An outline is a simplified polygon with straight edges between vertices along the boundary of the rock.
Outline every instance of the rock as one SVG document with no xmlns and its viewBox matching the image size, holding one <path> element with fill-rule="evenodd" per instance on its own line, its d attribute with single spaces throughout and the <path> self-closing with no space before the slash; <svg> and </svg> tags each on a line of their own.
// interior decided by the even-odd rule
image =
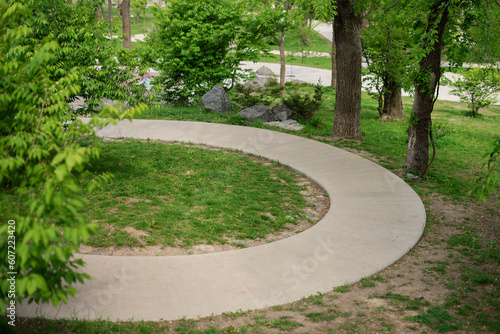
<svg viewBox="0 0 500 334">
<path fill-rule="evenodd" d="M 240 112 L 239 115 L 240 115 L 248 121 L 252 122 L 257 119 L 261 119 L 265 122 L 272 122 L 276 120 L 274 115 L 270 109 L 264 105 L 263 104 L 259 104 L 245 109 Z"/>
<path fill-rule="evenodd" d="M 208 109 L 215 112 L 222 114 L 227 114 L 231 113 L 231 103 L 229 97 L 222 86 L 216 84 L 212 89 L 205 94 L 200 100 L 199 109 Z"/>
<path fill-rule="evenodd" d="M 275 116 L 277 120 L 282 121 L 289 120 L 293 113 L 294 113 L 292 109 L 291 109 L 285 104 L 278 104 L 272 108 L 272 111 Z"/>
<path fill-rule="evenodd" d="M 421 179 L 419 177 L 409 173 L 407 173 L 407 178 L 409 182 L 417 182 Z"/>
<path fill-rule="evenodd" d="M 262 66 L 256 72 L 257 75 L 264 76 L 275 76 L 275 73 L 270 69 L 268 67 Z"/>
<path fill-rule="evenodd" d="M 277 121 L 271 122 L 267 122 L 264 124 L 269 125 L 276 126 L 287 130 L 298 131 L 305 127 L 304 126 L 299 124 L 299 123 L 294 120 L 286 120 L 281 122 Z"/>
<path fill-rule="evenodd" d="M 254 80 L 248 81 L 245 83 L 245 87 L 250 87 L 255 90 L 260 89 L 266 89 L 266 85 L 272 80 L 272 77 L 259 77 L 261 76 L 257 77 Z"/>
</svg>

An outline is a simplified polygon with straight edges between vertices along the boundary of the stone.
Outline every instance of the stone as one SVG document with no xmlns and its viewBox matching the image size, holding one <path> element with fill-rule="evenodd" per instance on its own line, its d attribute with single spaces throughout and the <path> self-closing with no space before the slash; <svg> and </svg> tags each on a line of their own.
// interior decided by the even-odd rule
<svg viewBox="0 0 500 334">
<path fill-rule="evenodd" d="M 260 89 L 265 89 L 267 84 L 272 80 L 272 77 L 261 77 L 259 76 L 252 80 L 246 82 L 245 85 L 246 88 L 250 87 L 255 90 Z"/>
<path fill-rule="evenodd" d="M 265 66 L 261 66 L 256 72 L 257 75 L 264 76 L 275 76 L 275 74 L 272 70 Z"/>
<path fill-rule="evenodd" d="M 281 121 L 267 122 L 264 124 L 274 126 L 279 127 L 288 130 L 296 131 L 300 131 L 300 130 L 305 127 L 297 122 L 298 121 L 292 120 L 287 120 L 280 122 Z"/>
<path fill-rule="evenodd" d="M 407 178 L 409 182 L 417 182 L 421 179 L 419 177 L 412 174 L 411 173 L 407 173 Z"/>
<path fill-rule="evenodd" d="M 247 120 L 248 121 L 252 122 L 257 119 L 259 119 L 265 122 L 272 122 L 276 120 L 274 115 L 270 109 L 264 105 L 263 104 L 259 104 L 242 110 L 239 114 L 241 116 Z"/>
<path fill-rule="evenodd" d="M 272 108 L 272 111 L 276 118 L 276 119 L 280 121 L 284 121 L 290 119 L 294 112 L 285 104 L 278 104 Z"/>
<path fill-rule="evenodd" d="M 205 94 L 203 96 L 200 100 L 199 109 L 207 109 L 217 113 L 224 114 L 229 114 L 232 112 L 231 107 L 231 103 L 228 95 L 222 86 L 216 84 L 212 89 Z"/>
</svg>

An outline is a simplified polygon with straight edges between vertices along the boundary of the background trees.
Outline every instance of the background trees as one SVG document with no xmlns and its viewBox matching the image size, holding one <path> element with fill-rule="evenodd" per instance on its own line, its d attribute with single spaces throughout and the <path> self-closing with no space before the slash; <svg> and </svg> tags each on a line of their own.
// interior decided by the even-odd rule
<svg viewBox="0 0 500 334">
<path fill-rule="evenodd" d="M 380 118 L 404 118 L 405 114 L 403 110 L 401 93 L 402 87 L 408 89 L 411 85 L 409 71 L 410 57 L 408 51 L 411 46 L 411 36 L 408 32 L 408 26 L 412 24 L 411 16 L 402 14 L 403 7 L 401 3 L 388 1 L 371 1 L 367 9 L 366 26 L 362 31 L 363 51 L 371 76 L 365 79 L 369 84 L 370 88 L 375 88 L 378 92 L 374 94 L 378 100 L 379 105 L 378 109 Z"/>
</svg>

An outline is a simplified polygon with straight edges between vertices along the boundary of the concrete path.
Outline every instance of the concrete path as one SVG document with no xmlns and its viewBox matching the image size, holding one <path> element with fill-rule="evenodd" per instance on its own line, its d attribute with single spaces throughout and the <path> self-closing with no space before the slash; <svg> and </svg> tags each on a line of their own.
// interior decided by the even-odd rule
<svg viewBox="0 0 500 334">
<path fill-rule="evenodd" d="M 410 250 L 420 238 L 424 228 L 426 216 L 424 207 L 419 197 L 408 185 L 392 173 L 372 162 L 329 145 L 295 136 L 256 128 L 193 122 L 136 120 L 120 122 L 118 126 L 109 126 L 99 131 L 97 135 L 108 137 L 127 137 L 200 143 L 221 147 L 230 147 L 280 161 L 307 175 L 321 185 L 329 194 L 332 208 L 323 219 L 311 228 L 292 237 L 260 246 L 233 251 L 198 255 L 155 257 L 116 257 L 92 255 L 79 255 L 87 264 L 85 270 L 93 279 L 78 287 L 79 294 L 57 310 L 48 305 L 23 305 L 18 307 L 18 317 L 44 316 L 50 318 L 73 318 L 123 320 L 150 320 L 190 318 L 240 310 L 256 309 L 295 301 L 318 292 L 326 293 L 336 286 L 355 282 L 364 277 L 372 275 L 395 262 Z"/>
</svg>

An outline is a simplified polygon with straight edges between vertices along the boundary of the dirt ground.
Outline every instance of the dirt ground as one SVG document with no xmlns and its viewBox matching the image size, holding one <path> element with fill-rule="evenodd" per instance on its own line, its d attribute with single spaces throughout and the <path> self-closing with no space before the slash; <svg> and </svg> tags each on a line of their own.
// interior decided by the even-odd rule
<svg viewBox="0 0 500 334">
<path fill-rule="evenodd" d="M 499 201 L 490 202 L 486 205 L 477 203 L 455 204 L 438 195 L 428 194 L 422 198 L 426 206 L 428 218 L 427 230 L 414 249 L 394 264 L 370 279 L 323 294 L 317 294 L 293 303 L 265 309 L 219 315 L 202 319 L 167 322 L 172 330 L 207 330 L 213 327 L 225 332 L 300 333 L 435 333 L 442 332 L 477 333 L 500 332 L 498 286 L 499 266 L 488 261 L 480 265 L 474 257 L 462 254 L 460 247 L 451 247 L 448 241 L 455 236 L 460 236 L 470 229 L 476 232 L 481 249 L 492 246 L 498 255 L 500 231 Z M 495 278 L 495 282 L 480 284 L 464 280 L 464 274 L 470 267 L 486 273 Z M 494 303 L 485 302 L 489 297 L 493 297 Z"/>
</svg>

